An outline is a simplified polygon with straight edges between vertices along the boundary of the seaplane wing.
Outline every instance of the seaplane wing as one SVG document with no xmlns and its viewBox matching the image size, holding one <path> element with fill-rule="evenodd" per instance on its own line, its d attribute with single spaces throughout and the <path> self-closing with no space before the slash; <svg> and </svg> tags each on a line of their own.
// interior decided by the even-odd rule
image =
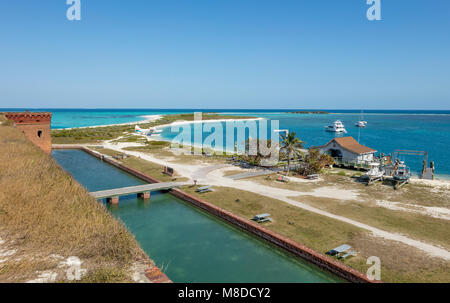
<svg viewBox="0 0 450 303">
<path fill-rule="evenodd" d="M 141 128 L 137 125 L 135 125 L 135 133 L 140 134 L 146 134 L 150 131 L 147 129 L 143 129 Z"/>
</svg>

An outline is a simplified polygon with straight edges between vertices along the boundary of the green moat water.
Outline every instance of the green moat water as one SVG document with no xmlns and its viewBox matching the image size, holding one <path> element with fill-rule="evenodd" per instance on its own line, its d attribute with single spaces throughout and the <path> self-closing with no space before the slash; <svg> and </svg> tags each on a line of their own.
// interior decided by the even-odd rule
<svg viewBox="0 0 450 303">
<path fill-rule="evenodd" d="M 341 282 L 340 279 L 308 263 L 298 259 L 271 245 L 187 204 L 167 193 L 159 192 L 152 192 L 151 200 L 146 202 L 133 196 L 120 197 L 120 206 L 107 206 L 113 215 L 121 219 L 134 235 L 144 250 L 167 275 L 175 282 L 302 282 L 306 283 L 323 282 Z M 143 184 L 146 183 L 81 151 L 75 150 L 53 151 L 53 156 L 61 166 L 90 191 L 94 191 Z"/>
</svg>

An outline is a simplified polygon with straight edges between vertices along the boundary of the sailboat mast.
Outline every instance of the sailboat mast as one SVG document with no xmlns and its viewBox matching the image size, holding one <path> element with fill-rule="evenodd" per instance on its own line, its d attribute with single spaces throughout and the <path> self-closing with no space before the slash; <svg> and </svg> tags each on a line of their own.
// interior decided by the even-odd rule
<svg viewBox="0 0 450 303">
<path fill-rule="evenodd" d="M 360 143 L 360 135 L 361 129 L 362 128 L 358 127 L 358 143 Z"/>
</svg>

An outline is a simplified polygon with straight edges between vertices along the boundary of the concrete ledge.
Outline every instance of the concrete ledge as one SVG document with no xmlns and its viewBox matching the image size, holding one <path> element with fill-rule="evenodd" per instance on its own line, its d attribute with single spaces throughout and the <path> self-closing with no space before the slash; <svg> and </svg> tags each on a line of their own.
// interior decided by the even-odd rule
<svg viewBox="0 0 450 303">
<path fill-rule="evenodd" d="M 178 189 L 173 189 L 168 191 L 174 196 L 188 203 L 240 228 L 245 231 L 257 236 L 317 266 L 322 269 L 331 273 L 350 282 L 357 283 L 383 283 L 380 281 L 371 281 L 362 273 L 350 267 L 331 258 L 317 252 L 307 247 L 288 238 L 267 229 L 249 220 L 240 217 L 232 213 L 222 209 L 210 203 L 186 193 Z M 106 157 L 99 153 L 90 150 L 84 146 L 70 145 L 65 146 L 57 146 L 56 149 L 80 149 L 137 177 L 149 183 L 159 183 L 160 181 L 152 177 L 146 175 L 134 169 L 125 166 L 119 163 L 110 157 Z"/>
</svg>

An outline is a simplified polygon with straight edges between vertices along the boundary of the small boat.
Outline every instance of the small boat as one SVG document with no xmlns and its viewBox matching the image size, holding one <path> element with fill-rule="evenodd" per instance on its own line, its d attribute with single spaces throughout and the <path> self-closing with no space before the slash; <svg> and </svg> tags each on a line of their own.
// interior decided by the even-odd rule
<svg viewBox="0 0 450 303">
<path fill-rule="evenodd" d="M 363 118 L 363 113 L 361 110 L 361 114 L 360 119 L 359 121 L 355 123 L 355 126 L 363 128 L 367 126 L 367 121 L 364 121 Z"/>
<path fill-rule="evenodd" d="M 410 169 L 407 167 L 403 161 L 400 161 L 397 165 L 397 169 L 394 171 L 393 178 L 398 181 L 406 181 L 410 179 L 411 175 Z"/>
<path fill-rule="evenodd" d="M 372 162 L 374 163 L 370 163 L 369 166 L 370 168 L 368 172 L 362 176 L 362 179 L 367 181 L 367 185 L 369 185 L 373 182 L 380 180 L 382 180 L 384 175 L 385 175 L 385 171 L 383 167 L 378 163 L 376 162 Z"/>
<path fill-rule="evenodd" d="M 380 178 L 385 174 L 385 170 L 384 169 L 379 163 L 375 162 L 369 164 L 370 169 L 369 170 L 366 174 L 363 175 L 363 178 L 369 179 L 375 179 Z"/>
<path fill-rule="evenodd" d="M 356 121 L 355 126 L 363 128 L 367 126 L 367 122 L 366 121 L 362 121 L 362 120 L 357 122 Z"/>
<path fill-rule="evenodd" d="M 342 132 L 347 133 L 347 132 L 343 124 L 340 120 L 336 120 L 332 125 L 325 126 L 325 130 L 329 132 L 335 132 L 340 133 Z"/>
</svg>

